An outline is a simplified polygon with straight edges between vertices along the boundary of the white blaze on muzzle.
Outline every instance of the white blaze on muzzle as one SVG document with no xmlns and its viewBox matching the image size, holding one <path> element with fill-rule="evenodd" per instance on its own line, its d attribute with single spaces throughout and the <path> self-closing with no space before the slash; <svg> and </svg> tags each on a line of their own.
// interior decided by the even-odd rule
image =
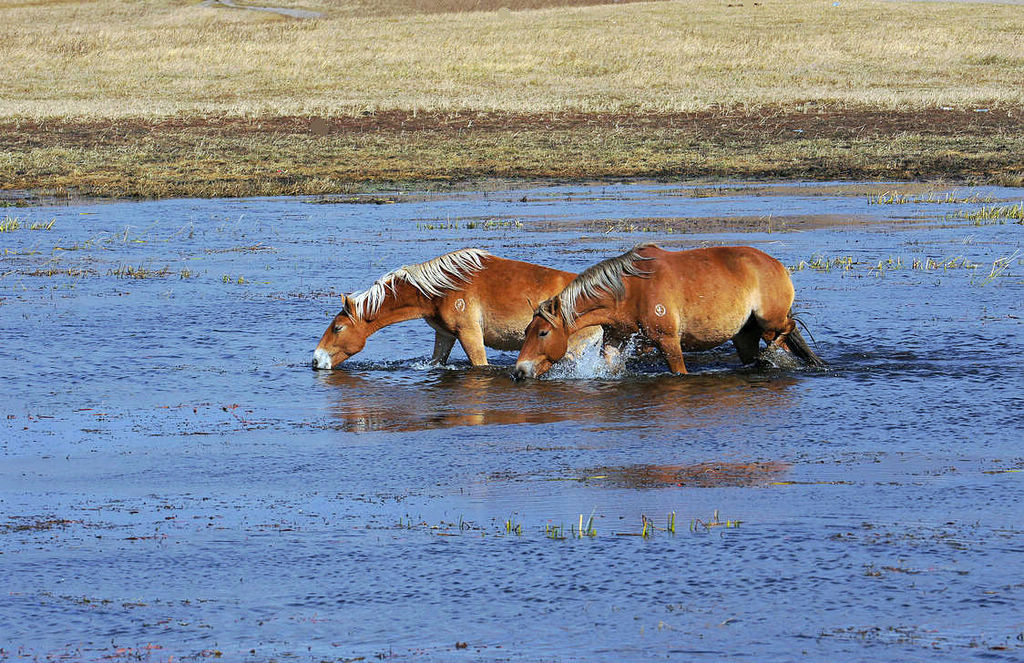
<svg viewBox="0 0 1024 663">
<path fill-rule="evenodd" d="M 313 366 L 317 369 L 332 369 L 332 364 L 330 354 L 321 348 L 317 348 L 314 353 L 313 358 Z"/>
<path fill-rule="evenodd" d="M 521 375 L 527 377 L 535 377 L 535 362 L 530 360 L 524 360 L 516 363 L 515 367 L 517 372 Z"/>
</svg>

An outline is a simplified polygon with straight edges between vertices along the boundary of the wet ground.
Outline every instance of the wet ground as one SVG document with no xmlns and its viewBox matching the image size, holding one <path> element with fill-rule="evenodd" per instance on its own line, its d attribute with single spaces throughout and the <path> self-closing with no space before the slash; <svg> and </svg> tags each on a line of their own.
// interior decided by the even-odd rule
<svg viewBox="0 0 1024 663">
<path fill-rule="evenodd" d="M 1021 414 L 1024 398 L 1024 227 L 1012 207 L 1024 198 L 1022 189 L 869 185 L 608 185 L 334 199 L 187 200 L 0 209 L 0 366 L 4 396 L 0 410 L 0 660 L 407 660 L 615 660 L 672 657 L 688 660 L 1019 660 L 1024 654 Z M 806 370 L 774 355 L 763 370 L 740 368 L 731 347 L 686 357 L 691 376 L 674 377 L 654 358 L 632 359 L 622 375 L 607 375 L 593 356 L 555 370 L 549 379 L 511 383 L 506 375 L 515 355 L 491 351 L 492 368 L 472 369 L 457 347 L 448 368 L 429 367 L 433 331 L 418 321 L 385 329 L 339 371 L 311 371 L 311 352 L 345 292 L 362 290 L 385 271 L 467 246 L 576 271 L 643 240 L 672 248 L 739 243 L 757 245 L 792 268 L 799 310 L 829 370 Z"/>
</svg>

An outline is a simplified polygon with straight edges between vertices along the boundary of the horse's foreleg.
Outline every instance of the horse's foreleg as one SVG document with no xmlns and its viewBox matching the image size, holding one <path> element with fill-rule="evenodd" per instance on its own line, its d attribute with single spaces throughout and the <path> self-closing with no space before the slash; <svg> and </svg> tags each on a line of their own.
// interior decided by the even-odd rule
<svg viewBox="0 0 1024 663">
<path fill-rule="evenodd" d="M 671 371 L 678 374 L 686 374 L 687 370 L 685 364 L 681 347 L 680 339 L 678 335 L 667 335 L 663 334 L 656 337 L 651 338 L 662 352 L 668 364 Z"/>
<path fill-rule="evenodd" d="M 435 337 L 433 354 L 430 362 L 436 364 L 445 364 L 448 360 L 455 343 L 456 336 L 435 330 Z"/>
<path fill-rule="evenodd" d="M 482 330 L 478 328 L 472 329 L 460 329 L 458 332 L 458 339 L 461 345 L 472 365 L 477 366 L 484 366 L 488 365 Z"/>
</svg>

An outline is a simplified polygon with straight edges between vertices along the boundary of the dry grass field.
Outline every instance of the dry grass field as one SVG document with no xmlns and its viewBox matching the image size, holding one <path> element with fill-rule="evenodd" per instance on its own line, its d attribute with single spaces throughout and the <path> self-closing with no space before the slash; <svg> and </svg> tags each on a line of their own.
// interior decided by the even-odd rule
<svg viewBox="0 0 1024 663">
<path fill-rule="evenodd" d="M 674 0 L 604 4 L 583 0 L 283 0 L 267 4 L 318 11 L 321 18 L 305 19 L 183 0 L 69 2 L 58 0 L 0 0 L 0 189 L 43 188 L 110 196 L 217 195 L 331 192 L 359 184 L 493 177 L 742 176 L 793 177 L 970 177 L 1013 183 L 1024 177 L 1024 11 L 1013 5 L 832 0 Z"/>
</svg>

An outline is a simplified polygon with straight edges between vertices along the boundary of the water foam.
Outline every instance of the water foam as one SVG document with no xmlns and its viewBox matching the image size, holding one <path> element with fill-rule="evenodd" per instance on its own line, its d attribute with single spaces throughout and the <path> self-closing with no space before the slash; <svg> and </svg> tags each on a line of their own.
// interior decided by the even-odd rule
<svg viewBox="0 0 1024 663">
<path fill-rule="evenodd" d="M 566 358 L 558 362 L 542 377 L 557 380 L 611 379 L 620 378 L 629 375 L 627 360 L 638 355 L 637 350 L 641 344 L 641 337 L 639 333 L 631 336 L 617 356 L 610 359 L 602 355 L 602 344 L 592 344 L 587 346 L 577 358 Z"/>
</svg>

